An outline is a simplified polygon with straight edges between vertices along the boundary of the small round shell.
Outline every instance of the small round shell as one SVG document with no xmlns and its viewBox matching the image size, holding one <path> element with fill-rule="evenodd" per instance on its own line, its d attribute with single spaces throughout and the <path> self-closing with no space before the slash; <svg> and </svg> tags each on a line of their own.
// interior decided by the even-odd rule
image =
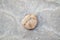
<svg viewBox="0 0 60 40">
<path fill-rule="evenodd" d="M 26 15 L 22 21 L 22 25 L 27 29 L 34 29 L 36 27 L 37 23 L 37 17 L 36 16 L 32 14 L 27 14 L 29 15 Z"/>
</svg>

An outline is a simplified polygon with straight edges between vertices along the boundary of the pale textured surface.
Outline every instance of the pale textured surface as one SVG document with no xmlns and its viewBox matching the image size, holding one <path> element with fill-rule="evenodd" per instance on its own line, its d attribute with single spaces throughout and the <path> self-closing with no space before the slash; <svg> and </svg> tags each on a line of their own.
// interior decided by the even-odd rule
<svg viewBox="0 0 60 40">
<path fill-rule="evenodd" d="M 0 40 L 60 40 L 60 0 L 0 0 Z M 37 16 L 39 21 L 37 27 L 38 28 L 34 28 L 36 29 L 29 31 L 31 30 L 26 30 L 23 26 L 22 28 L 21 21 L 24 17 L 26 14 L 33 13 L 33 12 L 36 13 Z"/>
</svg>

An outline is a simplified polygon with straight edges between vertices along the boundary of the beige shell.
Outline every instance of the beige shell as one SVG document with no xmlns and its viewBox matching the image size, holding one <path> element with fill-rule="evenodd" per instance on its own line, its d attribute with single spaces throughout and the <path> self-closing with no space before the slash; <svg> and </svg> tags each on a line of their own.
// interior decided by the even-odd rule
<svg viewBox="0 0 60 40">
<path fill-rule="evenodd" d="M 37 23 L 37 17 L 36 16 L 32 14 L 27 14 L 29 15 L 26 15 L 22 21 L 22 25 L 27 29 L 34 29 L 36 27 Z"/>
</svg>

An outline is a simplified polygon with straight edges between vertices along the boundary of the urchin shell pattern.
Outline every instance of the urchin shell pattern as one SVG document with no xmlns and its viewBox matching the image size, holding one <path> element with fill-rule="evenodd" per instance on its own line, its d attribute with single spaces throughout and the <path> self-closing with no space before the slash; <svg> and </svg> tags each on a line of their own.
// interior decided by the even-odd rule
<svg viewBox="0 0 60 40">
<path fill-rule="evenodd" d="M 36 27 L 37 23 L 37 17 L 33 14 L 30 14 L 26 15 L 22 21 L 22 25 L 27 29 L 34 29 Z"/>
</svg>

